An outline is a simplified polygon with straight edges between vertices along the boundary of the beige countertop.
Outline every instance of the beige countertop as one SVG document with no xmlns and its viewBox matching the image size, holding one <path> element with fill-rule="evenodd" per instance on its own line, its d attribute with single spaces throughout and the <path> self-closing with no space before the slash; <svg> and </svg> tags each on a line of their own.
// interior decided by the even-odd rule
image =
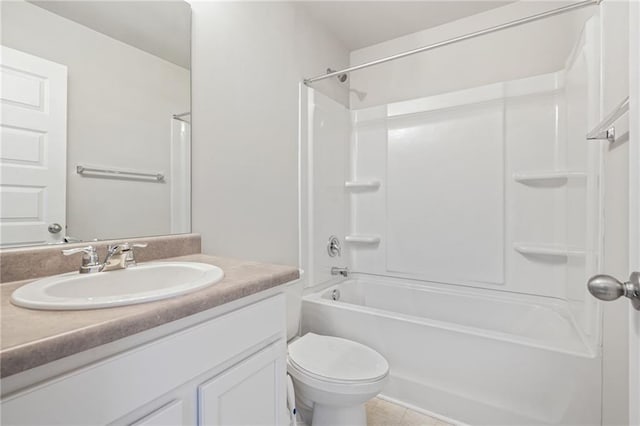
<svg viewBox="0 0 640 426">
<path fill-rule="evenodd" d="M 0 285 L 0 316 L 1 324 L 0 365 L 0 377 L 6 377 L 164 324 L 186 317 L 294 280 L 299 277 L 299 271 L 293 267 L 244 261 L 197 254 L 162 260 L 192 261 L 213 264 L 222 268 L 226 277 L 220 282 L 207 288 L 185 295 L 155 302 L 105 309 L 69 311 L 55 311 L 31 310 L 15 306 L 10 303 L 10 295 L 18 287 L 33 280 L 19 281 Z"/>
</svg>

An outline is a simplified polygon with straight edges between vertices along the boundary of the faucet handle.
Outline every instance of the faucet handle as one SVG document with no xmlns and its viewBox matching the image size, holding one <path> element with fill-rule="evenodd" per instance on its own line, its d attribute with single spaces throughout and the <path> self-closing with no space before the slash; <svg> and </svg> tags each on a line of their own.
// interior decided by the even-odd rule
<svg viewBox="0 0 640 426">
<path fill-rule="evenodd" d="M 126 242 L 128 243 L 124 243 L 123 250 L 128 252 L 125 262 L 127 267 L 138 265 L 135 258 L 135 253 L 133 249 L 136 248 L 146 248 L 148 245 L 148 243 L 130 243 Z"/>
<path fill-rule="evenodd" d="M 148 246 L 148 244 L 146 243 L 138 243 L 122 242 L 120 243 L 112 244 L 107 247 L 110 252 L 113 251 L 115 252 L 116 250 L 123 251 L 127 251 L 132 249 L 133 248 L 144 248 Z"/>
<path fill-rule="evenodd" d="M 66 249 L 62 250 L 63 255 L 67 256 L 78 253 L 83 253 L 87 255 L 95 254 L 96 250 L 94 246 L 88 245 L 90 246 L 76 248 Z"/>
<path fill-rule="evenodd" d="M 98 272 L 101 267 L 96 249 L 94 246 L 88 245 L 90 246 L 62 250 L 62 254 L 66 256 L 73 255 L 73 254 L 82 253 L 82 264 L 79 270 L 80 273 L 85 273 Z"/>
</svg>

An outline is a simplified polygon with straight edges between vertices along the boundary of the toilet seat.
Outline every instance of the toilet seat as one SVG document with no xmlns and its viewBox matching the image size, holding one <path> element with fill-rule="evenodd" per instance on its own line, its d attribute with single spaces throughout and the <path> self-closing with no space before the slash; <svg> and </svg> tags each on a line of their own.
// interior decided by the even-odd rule
<svg viewBox="0 0 640 426">
<path fill-rule="evenodd" d="M 373 349 L 359 343 L 336 337 L 319 335 L 309 332 L 289 345 L 289 365 L 295 370 L 316 380 L 338 384 L 363 384 L 377 382 L 385 378 L 389 371 L 389 365 L 385 358 Z"/>
</svg>

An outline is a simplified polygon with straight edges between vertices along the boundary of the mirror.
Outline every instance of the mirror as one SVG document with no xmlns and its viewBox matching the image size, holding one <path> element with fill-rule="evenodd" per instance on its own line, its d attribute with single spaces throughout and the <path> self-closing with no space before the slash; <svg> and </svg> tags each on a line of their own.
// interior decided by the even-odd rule
<svg viewBox="0 0 640 426">
<path fill-rule="evenodd" d="M 184 1 L 21 1 L 1 2 L 2 96 L 0 167 L 2 183 L 0 187 L 0 247 L 7 247 L 147 236 L 190 232 L 190 69 L 191 7 Z"/>
</svg>

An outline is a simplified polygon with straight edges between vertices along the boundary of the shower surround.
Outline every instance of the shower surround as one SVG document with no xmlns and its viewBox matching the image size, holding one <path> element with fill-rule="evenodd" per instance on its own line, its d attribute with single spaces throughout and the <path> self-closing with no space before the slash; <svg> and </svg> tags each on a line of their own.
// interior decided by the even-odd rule
<svg viewBox="0 0 640 426">
<path fill-rule="evenodd" d="M 589 296 L 584 282 L 598 270 L 601 260 L 602 191 L 601 187 L 602 145 L 585 141 L 586 131 L 598 122 L 599 88 L 599 27 L 596 19 L 589 20 L 563 70 L 545 74 L 352 111 L 312 89 L 301 86 L 301 257 L 307 288 L 303 304 L 303 331 L 349 338 L 375 348 L 391 362 L 391 380 L 382 395 L 456 422 L 479 424 L 599 424 L 601 413 L 601 313 L 599 304 Z M 345 248 L 341 257 L 329 257 L 326 248 L 328 238 L 335 233 Z M 353 272 L 352 279 L 342 280 L 330 274 L 331 267 L 347 267 Z"/>
</svg>

